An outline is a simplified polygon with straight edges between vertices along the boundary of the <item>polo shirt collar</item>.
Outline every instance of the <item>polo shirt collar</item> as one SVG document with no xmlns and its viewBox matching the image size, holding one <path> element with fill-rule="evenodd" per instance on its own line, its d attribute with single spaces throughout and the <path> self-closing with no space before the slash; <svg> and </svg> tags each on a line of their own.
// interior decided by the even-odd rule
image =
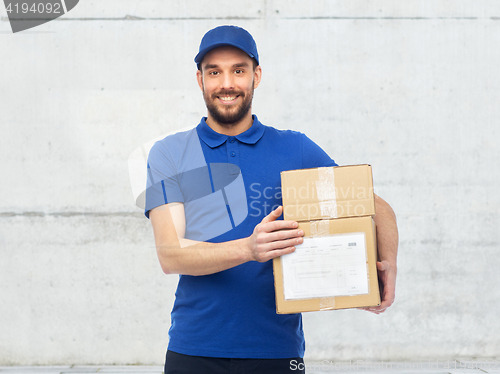
<svg viewBox="0 0 500 374">
<path fill-rule="evenodd" d="M 219 146 L 223 144 L 229 137 L 229 136 L 222 134 L 216 132 L 209 127 L 206 122 L 206 118 L 204 116 L 197 127 L 197 132 L 199 136 L 209 147 L 214 148 Z M 256 115 L 252 115 L 253 121 L 252 125 L 249 129 L 244 132 L 234 137 L 241 142 L 247 144 L 254 144 L 258 142 L 263 135 L 266 127 L 261 124 Z"/>
</svg>

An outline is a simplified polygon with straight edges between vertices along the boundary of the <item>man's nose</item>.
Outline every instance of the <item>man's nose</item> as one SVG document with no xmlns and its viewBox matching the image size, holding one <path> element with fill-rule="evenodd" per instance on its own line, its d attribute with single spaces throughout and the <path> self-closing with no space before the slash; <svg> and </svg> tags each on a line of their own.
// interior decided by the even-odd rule
<svg viewBox="0 0 500 374">
<path fill-rule="evenodd" d="M 221 81 L 221 89 L 229 90 L 234 88 L 234 78 L 232 74 L 230 73 L 225 73 L 227 74 L 223 74 L 223 78 Z"/>
</svg>

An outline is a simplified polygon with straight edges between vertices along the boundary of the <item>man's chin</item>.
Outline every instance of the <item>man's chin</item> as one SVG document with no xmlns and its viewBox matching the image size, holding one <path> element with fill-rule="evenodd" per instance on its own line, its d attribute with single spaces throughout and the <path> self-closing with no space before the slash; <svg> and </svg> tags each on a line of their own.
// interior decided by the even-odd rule
<svg viewBox="0 0 500 374">
<path fill-rule="evenodd" d="M 242 113 L 239 109 L 221 111 L 219 110 L 211 110 L 209 111 L 212 117 L 221 125 L 227 127 L 231 127 L 236 125 L 245 117 L 248 112 Z"/>
<path fill-rule="evenodd" d="M 235 118 L 231 117 L 216 117 L 212 116 L 221 126 L 226 127 L 233 127 L 237 125 L 240 122 L 243 117 L 239 117 Z"/>
</svg>

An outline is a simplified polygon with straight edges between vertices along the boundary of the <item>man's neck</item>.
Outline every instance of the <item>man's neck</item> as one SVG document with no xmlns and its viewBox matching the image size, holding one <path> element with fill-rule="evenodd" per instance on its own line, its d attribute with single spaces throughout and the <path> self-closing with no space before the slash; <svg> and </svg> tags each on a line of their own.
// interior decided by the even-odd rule
<svg viewBox="0 0 500 374">
<path fill-rule="evenodd" d="M 218 133 L 229 136 L 235 136 L 240 134 L 248 130 L 252 126 L 253 122 L 253 118 L 250 110 L 248 114 L 243 119 L 238 122 L 231 124 L 221 124 L 216 121 L 208 114 L 206 121 L 207 125 L 213 130 Z"/>
</svg>

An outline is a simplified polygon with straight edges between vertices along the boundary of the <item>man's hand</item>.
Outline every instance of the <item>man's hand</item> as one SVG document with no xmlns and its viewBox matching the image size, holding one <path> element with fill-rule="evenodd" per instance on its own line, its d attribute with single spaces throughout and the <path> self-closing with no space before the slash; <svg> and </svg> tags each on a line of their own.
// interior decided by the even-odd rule
<svg viewBox="0 0 500 374">
<path fill-rule="evenodd" d="M 375 307 L 363 308 L 359 308 L 361 309 L 378 314 L 383 313 L 387 308 L 393 304 L 395 297 L 396 269 L 395 267 L 390 265 L 388 261 L 380 261 L 382 262 L 377 262 L 377 266 L 379 282 L 380 291 L 382 300 L 380 306 Z"/>
<path fill-rule="evenodd" d="M 182 274 L 195 276 L 213 274 L 239 265 L 251 261 L 264 262 L 276 257 L 293 252 L 295 245 L 302 243 L 303 230 L 298 230 L 297 221 L 276 221 L 283 211 L 281 206 L 264 218 L 255 228 L 253 234 L 249 237 L 221 243 L 200 242 L 184 239 L 185 226 L 184 205 L 172 203 L 150 210 L 150 217 L 154 232 L 158 256 L 163 271 L 167 274 Z"/>
<path fill-rule="evenodd" d="M 374 220 L 377 226 L 377 244 L 378 256 L 380 260 L 377 264 L 378 276 L 380 284 L 381 301 L 381 305 L 377 307 L 360 308 L 377 314 L 383 313 L 387 308 L 393 304 L 395 297 L 395 289 L 397 270 L 398 234 L 396 219 L 394 212 L 387 202 L 375 194 L 376 213 Z"/>
<path fill-rule="evenodd" d="M 259 262 L 265 262 L 279 256 L 291 253 L 295 250 L 294 246 L 302 243 L 304 231 L 297 229 L 298 223 L 294 221 L 282 221 L 277 219 L 282 213 L 282 206 L 279 206 L 261 221 L 255 228 L 253 233 L 248 239 L 248 247 L 251 253 L 252 259 Z"/>
</svg>

